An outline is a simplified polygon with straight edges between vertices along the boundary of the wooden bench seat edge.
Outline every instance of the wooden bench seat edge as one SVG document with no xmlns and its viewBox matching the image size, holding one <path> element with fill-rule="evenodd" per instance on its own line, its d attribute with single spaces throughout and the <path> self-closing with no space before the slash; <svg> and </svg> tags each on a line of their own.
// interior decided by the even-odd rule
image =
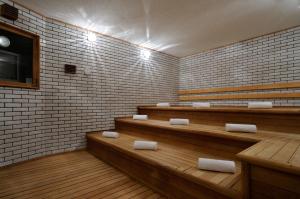
<svg viewBox="0 0 300 199">
<path fill-rule="evenodd" d="M 125 154 L 133 158 L 137 159 L 157 168 L 159 168 L 163 170 L 167 169 L 168 171 L 173 173 L 175 175 L 182 177 L 187 180 L 192 181 L 202 186 L 217 192 L 231 198 L 237 198 L 237 196 L 239 196 L 237 192 L 234 192 L 217 185 L 203 180 L 190 175 L 176 170 L 171 167 L 167 167 L 161 164 L 157 161 L 154 161 L 146 157 L 139 155 L 134 154 L 127 150 L 125 150 L 112 144 L 105 142 L 102 141 L 96 138 L 95 139 L 94 133 L 87 133 L 87 138 L 92 140 L 98 143 L 109 147 L 112 149 Z"/>
</svg>

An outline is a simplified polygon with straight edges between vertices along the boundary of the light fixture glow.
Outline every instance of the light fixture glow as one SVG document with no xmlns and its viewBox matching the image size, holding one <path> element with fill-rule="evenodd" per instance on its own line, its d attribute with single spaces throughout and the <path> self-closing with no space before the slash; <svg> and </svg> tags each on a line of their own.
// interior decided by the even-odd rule
<svg viewBox="0 0 300 199">
<path fill-rule="evenodd" d="M 0 46 L 2 47 L 6 47 L 10 46 L 10 40 L 5 36 L 0 36 Z"/>
<path fill-rule="evenodd" d="M 140 55 L 142 59 L 143 57 L 144 60 L 148 60 L 150 58 L 151 54 L 151 52 L 149 50 L 145 49 L 141 49 Z"/>
<path fill-rule="evenodd" d="M 89 32 L 87 36 L 88 41 L 95 42 L 97 38 L 95 33 L 91 32 Z"/>
</svg>

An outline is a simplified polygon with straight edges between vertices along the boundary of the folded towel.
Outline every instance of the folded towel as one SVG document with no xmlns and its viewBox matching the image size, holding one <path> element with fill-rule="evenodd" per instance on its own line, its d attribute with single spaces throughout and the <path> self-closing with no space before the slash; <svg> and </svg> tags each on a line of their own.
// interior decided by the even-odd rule
<svg viewBox="0 0 300 199">
<path fill-rule="evenodd" d="M 225 128 L 226 131 L 239 132 L 246 132 L 255 133 L 257 132 L 257 128 L 256 125 L 246 124 L 232 124 L 226 123 Z"/>
<path fill-rule="evenodd" d="M 169 120 L 170 124 L 173 125 L 188 125 L 189 123 L 189 119 L 181 119 L 173 118 Z"/>
<path fill-rule="evenodd" d="M 148 118 L 148 116 L 146 115 L 133 115 L 133 119 L 136 120 L 147 120 Z"/>
<path fill-rule="evenodd" d="M 210 103 L 208 102 L 193 102 L 192 105 L 192 107 L 203 108 L 209 108 L 210 107 Z"/>
<path fill-rule="evenodd" d="M 103 137 L 112 138 L 118 138 L 119 137 L 119 133 L 110 131 L 103 131 L 102 135 Z"/>
<path fill-rule="evenodd" d="M 272 102 L 248 102 L 248 108 L 272 108 L 273 106 Z"/>
<path fill-rule="evenodd" d="M 155 106 L 160 107 L 170 107 L 170 103 L 157 103 L 157 105 Z"/>
<path fill-rule="evenodd" d="M 145 150 L 157 150 L 157 147 L 158 143 L 153 141 L 134 141 L 134 144 L 133 145 L 134 149 Z"/>
<path fill-rule="evenodd" d="M 203 158 L 199 158 L 198 161 L 198 168 L 204 170 L 216 171 L 223 172 L 235 173 L 236 170 L 235 163 L 234 161 L 222 160 L 211 159 Z"/>
</svg>

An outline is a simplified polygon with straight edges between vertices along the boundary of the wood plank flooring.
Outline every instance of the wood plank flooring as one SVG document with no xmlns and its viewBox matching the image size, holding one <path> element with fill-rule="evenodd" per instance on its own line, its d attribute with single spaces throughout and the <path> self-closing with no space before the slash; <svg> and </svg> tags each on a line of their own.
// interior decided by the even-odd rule
<svg viewBox="0 0 300 199">
<path fill-rule="evenodd" d="M 43 158 L 0 169 L 0 198 L 6 199 L 19 198 L 25 199 L 30 198 L 100 198 L 111 199 L 116 198 L 125 199 L 129 198 L 142 199 L 152 199 L 165 198 L 147 187 L 139 183 L 98 159 L 85 151 L 77 151 Z"/>
</svg>

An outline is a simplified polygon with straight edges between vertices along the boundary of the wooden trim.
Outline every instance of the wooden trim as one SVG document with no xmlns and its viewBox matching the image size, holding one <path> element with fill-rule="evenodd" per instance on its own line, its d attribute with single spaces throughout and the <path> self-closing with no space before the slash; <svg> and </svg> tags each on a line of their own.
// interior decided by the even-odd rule
<svg viewBox="0 0 300 199">
<path fill-rule="evenodd" d="M 4 81 L 0 81 L 0 86 L 7 87 L 23 88 L 32 89 L 37 89 L 39 88 L 32 85 L 32 84 L 20 82 L 16 82 Z"/>
<path fill-rule="evenodd" d="M 181 96 L 179 97 L 180 101 L 188 101 L 207 100 L 218 100 L 237 99 L 273 99 L 281 98 L 285 99 L 292 98 L 300 98 L 300 93 L 257 93 L 252 93 L 248 94 L 236 94 L 220 95 L 202 96 Z"/>
<path fill-rule="evenodd" d="M 190 90 L 180 90 L 179 89 L 178 94 L 182 95 L 189 94 L 201 94 L 210 93 L 225 92 L 242 91 L 261 90 L 279 89 L 286 88 L 300 88 L 300 82 L 288 82 L 286 83 L 277 83 L 258 85 L 251 85 L 235 87 L 231 87 L 213 88 L 196 89 Z"/>
<path fill-rule="evenodd" d="M 12 26 L 2 22 L 0 22 L 0 28 L 13 33 L 29 38 L 33 40 L 33 48 L 32 67 L 32 82 L 31 84 L 22 82 L 16 82 L 0 80 L 0 86 L 9 87 L 25 88 L 34 89 L 39 89 L 40 69 L 40 39 L 39 35 L 23 30 L 14 26 Z"/>
</svg>

